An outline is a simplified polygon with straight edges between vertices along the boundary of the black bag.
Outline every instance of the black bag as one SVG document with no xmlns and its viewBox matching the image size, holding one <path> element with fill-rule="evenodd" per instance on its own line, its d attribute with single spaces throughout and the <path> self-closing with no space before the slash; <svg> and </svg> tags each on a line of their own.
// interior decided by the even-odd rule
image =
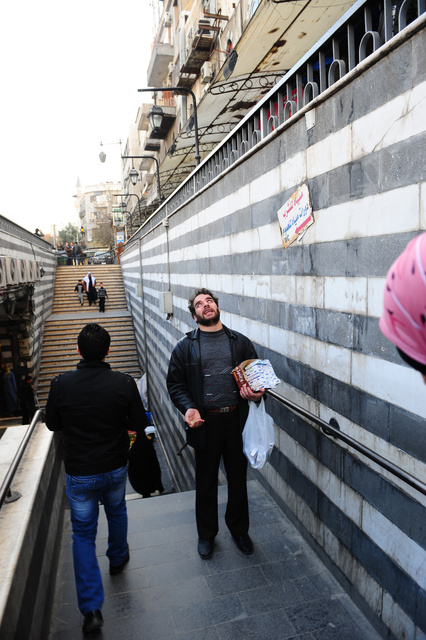
<svg viewBox="0 0 426 640">
<path fill-rule="evenodd" d="M 154 445 L 154 441 L 148 438 L 143 432 L 136 436 L 136 439 L 129 451 L 128 457 L 129 461 L 128 474 L 129 480 L 134 490 L 145 498 L 158 490 L 161 494 L 164 490 L 161 479 L 161 471 Z"/>
</svg>

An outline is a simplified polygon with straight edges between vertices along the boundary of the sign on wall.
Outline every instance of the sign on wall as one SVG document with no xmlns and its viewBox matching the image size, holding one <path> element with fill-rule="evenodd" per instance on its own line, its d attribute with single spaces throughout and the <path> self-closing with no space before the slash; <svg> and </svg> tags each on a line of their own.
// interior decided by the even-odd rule
<svg viewBox="0 0 426 640">
<path fill-rule="evenodd" d="M 308 186 L 307 184 L 302 184 L 296 191 L 277 212 L 279 222 L 281 230 L 281 236 L 284 248 L 289 246 L 314 222 L 311 205 Z"/>
</svg>

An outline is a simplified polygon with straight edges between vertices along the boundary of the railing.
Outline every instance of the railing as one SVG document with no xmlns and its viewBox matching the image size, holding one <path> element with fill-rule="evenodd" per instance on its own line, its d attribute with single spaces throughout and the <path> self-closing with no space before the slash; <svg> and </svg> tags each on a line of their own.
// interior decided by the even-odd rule
<svg viewBox="0 0 426 640">
<path fill-rule="evenodd" d="M 42 410 L 38 409 L 35 414 L 18 449 L 7 473 L 0 489 L 0 509 L 4 502 L 10 502 L 15 500 L 21 496 L 16 492 L 11 493 L 10 488 L 14 477 L 26 448 L 29 442 L 37 424 L 43 414 Z"/>
<path fill-rule="evenodd" d="M 307 419 L 320 427 L 327 436 L 331 436 L 340 439 L 347 444 L 368 458 L 424 495 L 426 495 L 426 484 L 375 452 L 346 434 L 341 432 L 338 422 L 335 418 L 331 418 L 329 423 L 316 416 L 307 410 L 273 391 L 271 388 L 265 393 L 287 407 L 295 413 Z M 187 442 L 175 453 L 181 458 L 183 450 L 187 447 Z"/>
<path fill-rule="evenodd" d="M 407 26 L 406 38 L 425 27 L 426 0 L 403 0 L 399 5 L 393 0 L 358 0 L 350 9 L 284 77 L 274 86 L 227 136 L 214 149 L 151 215 L 161 214 L 160 218 L 171 215 L 182 205 L 257 145 L 265 140 L 280 126 L 288 121 L 347 74 L 355 72 L 358 65 L 393 39 Z M 142 235 L 137 231 L 128 242 L 128 247 Z M 211 90 L 221 94 L 221 85 L 217 84 Z M 235 81 L 235 90 L 240 86 L 241 78 Z M 144 228 L 151 219 L 150 215 L 140 228 Z M 233 84 L 228 82 L 227 87 Z"/>
<path fill-rule="evenodd" d="M 326 435 L 332 436 L 341 440 L 368 458 L 424 495 L 426 495 L 426 484 L 405 471 L 380 455 L 360 443 L 347 434 L 341 432 L 337 421 L 332 417 L 329 424 L 302 407 L 283 397 L 272 390 L 268 389 L 267 394 L 299 415 L 314 423 L 322 429 Z"/>
</svg>

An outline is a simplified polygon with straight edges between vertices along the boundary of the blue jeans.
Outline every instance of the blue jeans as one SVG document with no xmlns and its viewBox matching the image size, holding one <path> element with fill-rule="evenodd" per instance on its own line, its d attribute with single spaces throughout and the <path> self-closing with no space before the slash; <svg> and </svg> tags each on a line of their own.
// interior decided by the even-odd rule
<svg viewBox="0 0 426 640">
<path fill-rule="evenodd" d="M 127 514 L 125 498 L 127 471 L 127 465 L 107 473 L 90 476 L 71 476 L 67 474 L 67 495 L 70 503 L 73 534 L 73 551 L 74 569 L 78 602 L 79 609 L 84 616 L 91 611 L 102 608 L 104 593 L 100 571 L 96 555 L 96 539 L 99 510 L 99 502 L 103 503 L 108 523 L 108 548 L 106 553 L 112 565 L 120 565 L 127 552 Z"/>
</svg>

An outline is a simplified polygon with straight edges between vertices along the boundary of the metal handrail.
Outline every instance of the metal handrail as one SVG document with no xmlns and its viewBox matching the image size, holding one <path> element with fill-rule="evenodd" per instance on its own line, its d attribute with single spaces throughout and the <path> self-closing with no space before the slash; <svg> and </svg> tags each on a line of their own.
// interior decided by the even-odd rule
<svg viewBox="0 0 426 640">
<path fill-rule="evenodd" d="M 328 423 L 308 411 L 302 407 L 287 399 L 270 389 L 265 393 L 286 406 L 296 413 L 306 418 L 320 427 L 326 434 L 340 439 L 350 446 L 370 459 L 424 495 L 426 495 L 426 484 L 391 462 L 346 434 L 341 432 L 337 422 L 334 418 Z"/>
<path fill-rule="evenodd" d="M 0 489 L 0 510 L 8 495 L 8 493 L 12 482 L 20 462 L 31 437 L 39 420 L 43 414 L 42 410 L 38 409 L 35 414 L 17 451 L 3 482 Z"/>
</svg>

